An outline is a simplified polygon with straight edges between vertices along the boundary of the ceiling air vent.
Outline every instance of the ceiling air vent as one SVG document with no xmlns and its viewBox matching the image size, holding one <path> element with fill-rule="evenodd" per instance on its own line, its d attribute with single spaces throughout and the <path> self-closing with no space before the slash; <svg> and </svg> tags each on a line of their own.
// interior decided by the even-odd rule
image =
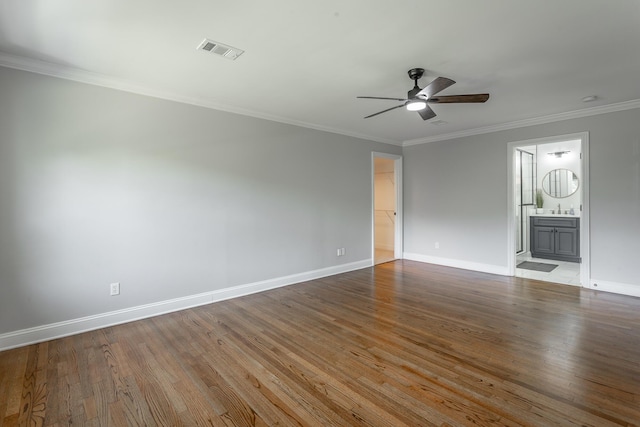
<svg viewBox="0 0 640 427">
<path fill-rule="evenodd" d="M 200 50 L 215 54 L 222 57 L 233 60 L 237 59 L 244 51 L 209 39 L 205 39 L 198 45 L 197 50 Z"/>
</svg>

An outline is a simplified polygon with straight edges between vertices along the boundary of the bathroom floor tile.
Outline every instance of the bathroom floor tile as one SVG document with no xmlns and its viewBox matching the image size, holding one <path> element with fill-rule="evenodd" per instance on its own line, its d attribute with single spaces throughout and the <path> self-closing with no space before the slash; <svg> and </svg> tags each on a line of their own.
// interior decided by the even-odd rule
<svg viewBox="0 0 640 427">
<path fill-rule="evenodd" d="M 523 261 L 539 262 L 559 265 L 552 272 L 541 272 L 516 268 L 516 277 L 520 277 L 552 282 L 577 286 L 581 286 L 580 277 L 580 264 L 576 263 L 562 261 L 534 258 L 528 253 L 518 255 L 516 259 L 517 264 Z"/>
</svg>

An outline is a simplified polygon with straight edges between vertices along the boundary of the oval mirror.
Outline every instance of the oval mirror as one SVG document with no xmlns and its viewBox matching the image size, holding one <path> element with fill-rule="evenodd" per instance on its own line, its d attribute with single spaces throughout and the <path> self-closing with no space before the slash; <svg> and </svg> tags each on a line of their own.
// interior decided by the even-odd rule
<svg viewBox="0 0 640 427">
<path fill-rule="evenodd" d="M 578 190 L 579 182 L 577 175 L 569 169 L 555 169 L 545 175 L 542 182 L 542 186 L 545 193 L 554 198 L 564 198 L 573 194 Z"/>
</svg>

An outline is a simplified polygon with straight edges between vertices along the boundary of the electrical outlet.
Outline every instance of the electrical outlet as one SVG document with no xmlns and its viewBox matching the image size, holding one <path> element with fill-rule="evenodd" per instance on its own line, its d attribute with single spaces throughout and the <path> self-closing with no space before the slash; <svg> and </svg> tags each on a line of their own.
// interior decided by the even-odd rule
<svg viewBox="0 0 640 427">
<path fill-rule="evenodd" d="M 341 248 L 338 248 L 337 251 L 337 255 L 338 257 L 341 256 Z"/>
<path fill-rule="evenodd" d="M 347 253 L 346 252 L 345 248 L 341 248 L 341 256 L 343 256 Z"/>
<path fill-rule="evenodd" d="M 440 248 L 440 244 L 439 242 L 435 242 L 435 249 L 439 249 Z"/>
<path fill-rule="evenodd" d="M 115 296 L 120 294 L 120 283 L 111 283 L 110 286 L 110 294 L 111 296 Z"/>
</svg>

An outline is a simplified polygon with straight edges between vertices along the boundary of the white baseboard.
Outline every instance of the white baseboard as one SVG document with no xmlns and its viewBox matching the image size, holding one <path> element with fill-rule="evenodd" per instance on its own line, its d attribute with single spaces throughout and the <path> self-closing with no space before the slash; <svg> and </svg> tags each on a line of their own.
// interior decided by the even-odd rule
<svg viewBox="0 0 640 427">
<path fill-rule="evenodd" d="M 0 351 L 45 341 L 146 318 L 233 298 L 277 288 L 372 266 L 372 259 L 358 261 L 296 274 L 227 288 L 124 309 L 25 329 L 7 333 L 0 335 Z"/>
<path fill-rule="evenodd" d="M 435 257 L 420 254 L 410 253 L 403 253 L 404 259 L 434 264 L 463 269 L 483 272 L 506 276 L 510 276 L 507 267 L 478 263 Z M 609 281 L 595 279 L 591 278 L 588 288 L 595 290 L 620 294 L 636 297 L 640 297 L 640 284 L 635 284 L 620 283 Z"/>
<path fill-rule="evenodd" d="M 502 266 L 487 264 L 452 259 L 436 257 L 413 253 L 404 252 L 402 257 L 405 259 L 434 264 L 451 267 L 488 273 L 506 276 L 510 275 L 506 266 Z"/>
<path fill-rule="evenodd" d="M 600 280 L 592 278 L 589 282 L 589 287 L 590 289 L 614 293 L 622 294 L 636 297 L 640 297 L 640 284 L 632 284 L 620 283 L 608 281 Z"/>
</svg>

